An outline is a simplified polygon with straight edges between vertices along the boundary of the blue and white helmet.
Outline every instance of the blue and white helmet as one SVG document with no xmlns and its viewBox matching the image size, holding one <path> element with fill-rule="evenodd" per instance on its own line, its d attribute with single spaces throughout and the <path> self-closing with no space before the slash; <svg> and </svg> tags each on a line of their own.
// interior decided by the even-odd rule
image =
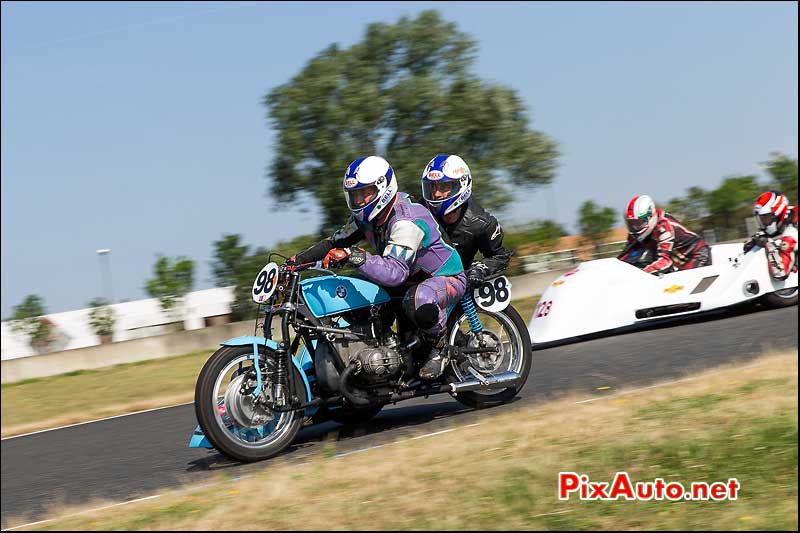
<svg viewBox="0 0 800 533">
<path fill-rule="evenodd" d="M 471 195 L 472 185 L 472 178 L 469 168 L 462 158 L 456 155 L 437 155 L 428 164 L 422 174 L 422 195 L 428 207 L 434 215 L 441 217 L 453 211 L 467 202 Z"/>
<path fill-rule="evenodd" d="M 365 156 L 357 159 L 350 164 L 346 170 L 343 182 L 344 194 L 349 208 L 357 220 L 363 222 L 370 222 L 382 211 L 392 206 L 398 190 L 397 181 L 393 168 L 385 159 L 377 156 Z"/>
</svg>

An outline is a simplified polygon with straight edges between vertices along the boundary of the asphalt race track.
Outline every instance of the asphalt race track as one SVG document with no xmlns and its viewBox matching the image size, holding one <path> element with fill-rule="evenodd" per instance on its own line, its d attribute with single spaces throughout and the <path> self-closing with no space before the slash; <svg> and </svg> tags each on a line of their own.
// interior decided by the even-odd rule
<svg viewBox="0 0 800 533">
<path fill-rule="evenodd" d="M 485 419 L 503 410 L 575 392 L 588 398 L 599 396 L 598 387 L 610 387 L 605 393 L 683 377 L 693 372 L 726 363 L 751 359 L 769 349 L 798 348 L 798 307 L 777 310 L 739 309 L 714 318 L 695 319 L 691 322 L 560 346 L 534 352 L 533 370 L 517 401 L 494 409 L 471 411 L 446 395 L 410 400 L 384 409 L 374 420 L 360 426 L 347 428 L 332 422 L 305 428 L 282 457 L 298 463 L 320 450 L 320 443 L 335 441 L 339 452 L 367 448 L 383 442 L 402 439 L 412 433 L 428 433 L 454 425 L 462 425 Z M 201 484 L 211 475 L 222 470 L 236 477 L 263 467 L 264 463 L 244 465 L 230 461 L 214 451 L 186 447 L 196 423 L 192 404 L 15 438 L 2 440 L 2 527 L 6 527 L 9 518 L 24 516 L 26 523 L 43 519 L 48 507 L 56 503 L 83 503 L 100 498 L 120 502 L 153 494 L 184 483 Z"/>
</svg>

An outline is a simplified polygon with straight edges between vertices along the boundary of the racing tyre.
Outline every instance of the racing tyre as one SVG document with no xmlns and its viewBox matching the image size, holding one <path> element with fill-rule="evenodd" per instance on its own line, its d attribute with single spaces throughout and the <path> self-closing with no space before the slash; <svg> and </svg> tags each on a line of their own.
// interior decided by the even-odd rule
<svg viewBox="0 0 800 533">
<path fill-rule="evenodd" d="M 765 304 L 771 307 L 776 308 L 792 306 L 798 304 L 798 290 L 797 286 L 792 288 L 779 290 L 763 296 L 763 300 Z"/>
<path fill-rule="evenodd" d="M 517 384 L 507 388 L 460 392 L 455 397 L 459 402 L 476 409 L 491 407 L 505 403 L 514 398 L 524 386 L 532 366 L 532 351 L 530 338 L 526 323 L 515 309 L 510 305 L 503 310 L 495 313 L 478 308 L 477 312 L 484 328 L 480 335 L 485 342 L 498 344 L 502 347 L 501 354 L 485 356 L 481 354 L 468 356 L 468 363 L 480 373 L 488 376 L 507 371 L 517 372 L 521 377 Z M 467 317 L 459 305 L 448 321 L 448 340 L 450 345 L 465 346 L 473 346 L 479 338 L 471 333 Z M 447 369 L 446 379 L 450 382 L 456 382 L 472 379 L 472 375 L 467 372 L 464 364 L 460 365 L 452 360 Z"/>
<path fill-rule="evenodd" d="M 206 437 L 217 450 L 238 461 L 249 462 L 261 460 L 275 456 L 291 444 L 303 424 L 304 411 L 293 411 L 277 413 L 253 402 L 250 394 L 241 394 L 240 389 L 253 386 L 253 346 L 225 346 L 216 351 L 207 361 L 200 372 L 196 385 L 194 406 L 197 419 Z M 259 366 L 264 377 L 275 367 L 274 352 L 263 346 L 259 346 Z M 295 394 L 300 396 L 300 401 L 308 401 L 305 383 L 299 371 L 294 365 L 289 365 Z"/>
</svg>

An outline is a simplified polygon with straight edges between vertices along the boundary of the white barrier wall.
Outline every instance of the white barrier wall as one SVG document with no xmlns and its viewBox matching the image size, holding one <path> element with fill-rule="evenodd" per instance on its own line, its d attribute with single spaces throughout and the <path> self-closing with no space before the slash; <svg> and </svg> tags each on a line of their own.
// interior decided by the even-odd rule
<svg viewBox="0 0 800 533">
<path fill-rule="evenodd" d="M 254 321 L 244 321 L 199 329 L 149 337 L 102 345 L 0 361 L 1 369 L 0 374 L 2 383 L 6 383 L 61 374 L 74 371 L 99 368 L 145 360 L 156 359 L 186 354 L 192 352 L 218 349 L 221 342 L 235 337 L 254 334 Z"/>
<path fill-rule="evenodd" d="M 176 320 L 163 312 L 158 299 L 152 298 L 111 305 L 115 320 L 113 342 L 124 341 L 168 333 L 166 325 Z M 54 325 L 56 341 L 49 347 L 48 353 L 100 345 L 100 338 L 92 331 L 89 321 L 90 308 L 47 315 L 43 316 Z M 182 315 L 185 330 L 194 330 L 206 327 L 205 318 L 230 314 L 230 305 L 233 300 L 233 287 L 224 287 L 190 292 L 185 296 Z M 8 322 L 2 322 L 0 333 L 2 339 L 0 355 L 2 360 L 39 355 L 29 344 L 25 337 L 14 332 Z"/>
</svg>

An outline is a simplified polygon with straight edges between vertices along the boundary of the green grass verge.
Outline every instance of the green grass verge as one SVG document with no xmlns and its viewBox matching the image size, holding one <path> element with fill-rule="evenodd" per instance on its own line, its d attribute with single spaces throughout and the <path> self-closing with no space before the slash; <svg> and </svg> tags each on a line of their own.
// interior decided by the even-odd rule
<svg viewBox="0 0 800 533">
<path fill-rule="evenodd" d="M 399 441 L 362 453 L 336 458 L 330 453 L 317 454 L 301 467 L 286 464 L 292 458 L 269 461 L 248 479 L 234 480 L 220 476 L 216 486 L 170 493 L 158 498 L 121 507 L 88 512 L 37 525 L 42 529 L 98 530 L 121 529 L 235 529 L 243 526 L 256 530 L 422 529 L 479 530 L 550 529 L 626 530 L 631 529 L 798 530 L 797 352 L 762 357 L 754 366 L 730 367 L 701 375 L 698 379 L 576 404 L 574 397 L 539 406 L 527 406 L 483 418 L 478 426 L 451 426 L 452 432 Z M 634 482 L 663 478 L 666 482 L 725 481 L 735 476 L 742 486 L 737 501 L 705 502 L 610 502 L 558 501 L 556 480 L 559 470 L 588 474 L 592 481 L 611 481 L 616 472 L 627 471 Z M 53 509 L 58 515 L 75 514 L 80 508 Z M 250 505 L 253 493 L 263 505 Z"/>
<path fill-rule="evenodd" d="M 5 384 L 0 389 L 2 397 L 2 435 L 6 436 L 140 410 L 191 401 L 193 397 L 195 381 L 203 364 L 212 351 L 205 351 L 169 358 L 150 360 L 98 369 L 72 372 L 60 375 Z"/>
</svg>

